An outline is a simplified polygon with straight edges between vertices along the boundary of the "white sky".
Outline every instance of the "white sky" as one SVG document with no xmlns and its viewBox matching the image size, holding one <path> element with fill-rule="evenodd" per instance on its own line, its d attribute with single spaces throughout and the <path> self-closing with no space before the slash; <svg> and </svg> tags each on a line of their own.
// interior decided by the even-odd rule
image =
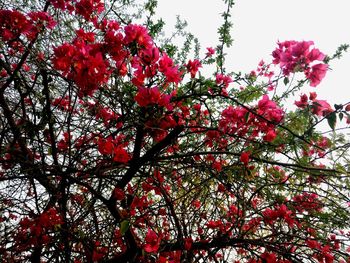
<svg viewBox="0 0 350 263">
<path fill-rule="evenodd" d="M 339 45 L 345 43 L 350 43 L 350 0 L 334 0 L 330 1 L 322 0 L 235 0 L 236 4 L 232 10 L 232 20 L 234 24 L 232 32 L 234 40 L 233 46 L 227 51 L 228 55 L 226 67 L 230 71 L 241 71 L 246 74 L 255 68 L 260 60 L 271 61 L 270 53 L 275 49 L 277 40 L 313 40 L 316 47 L 326 54 L 332 55 Z M 166 31 L 170 33 L 175 23 L 175 16 L 179 15 L 188 22 L 188 28 L 199 40 L 203 49 L 210 46 L 215 47 L 217 43 L 217 29 L 222 23 L 221 13 L 226 9 L 222 0 L 158 0 L 158 13 L 167 23 Z M 328 72 L 322 83 L 312 90 L 317 91 L 319 99 L 326 99 L 331 103 L 345 103 L 350 101 L 350 86 L 349 82 L 350 72 L 350 53 L 348 52 L 339 60 L 334 60 L 331 64 L 332 71 Z"/>
</svg>

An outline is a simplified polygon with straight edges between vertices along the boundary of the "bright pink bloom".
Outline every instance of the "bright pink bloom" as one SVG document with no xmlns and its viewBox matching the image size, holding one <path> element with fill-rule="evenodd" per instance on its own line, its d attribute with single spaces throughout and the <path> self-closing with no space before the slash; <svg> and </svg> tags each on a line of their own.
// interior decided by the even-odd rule
<svg viewBox="0 0 350 263">
<path fill-rule="evenodd" d="M 230 76 L 226 76 L 222 74 L 217 74 L 216 77 L 216 83 L 218 86 L 223 85 L 224 88 L 227 88 L 231 82 L 233 82 L 232 78 Z"/>
<path fill-rule="evenodd" d="M 323 63 L 325 56 L 322 52 L 315 48 L 310 49 L 314 43 L 311 41 L 303 41 L 299 42 L 295 41 L 286 41 L 284 42 L 278 43 L 279 47 L 271 54 L 274 58 L 273 63 L 277 65 L 279 64 L 285 76 L 287 76 L 291 73 L 300 72 L 304 72 L 305 76 L 310 80 L 310 86 L 316 87 L 324 77 L 329 66 Z M 316 61 L 322 61 L 322 63 L 311 65 Z"/>
<path fill-rule="evenodd" d="M 316 61 L 314 60 L 323 61 L 325 57 L 325 55 L 321 52 L 320 51 L 320 50 L 316 48 L 313 48 L 307 56 L 307 59 L 311 62 Z"/>
<path fill-rule="evenodd" d="M 275 102 L 269 99 L 268 95 L 264 95 L 260 101 L 258 103 L 258 114 L 262 115 L 263 116 L 267 119 L 271 121 L 278 122 L 280 122 L 283 118 L 284 113 L 283 110 L 279 108 Z"/>
<path fill-rule="evenodd" d="M 328 114 L 333 111 L 332 107 L 330 105 L 327 101 L 323 100 L 314 100 L 311 106 L 311 109 L 312 113 L 318 116 L 324 116 Z"/>
<path fill-rule="evenodd" d="M 142 63 L 146 65 L 150 65 L 155 63 L 158 61 L 159 57 L 159 49 L 156 47 L 149 47 L 151 48 L 143 49 L 141 50 L 140 55 Z"/>
<path fill-rule="evenodd" d="M 264 141 L 270 142 L 274 140 L 276 136 L 276 134 L 275 130 L 272 129 L 268 130 L 268 131 L 264 137 L 263 136 Z"/>
<path fill-rule="evenodd" d="M 202 66 L 199 60 L 195 59 L 197 60 L 191 61 L 193 60 L 189 60 L 189 61 L 186 66 L 186 67 L 188 71 L 189 73 L 190 71 L 191 77 L 192 78 L 194 78 L 200 66 L 201 68 Z"/>
<path fill-rule="evenodd" d="M 317 93 L 315 92 L 310 92 L 309 97 L 310 100 L 312 101 L 316 99 L 317 95 Z"/>
<path fill-rule="evenodd" d="M 215 54 L 215 49 L 214 49 L 210 47 L 208 47 L 207 50 L 206 57 L 210 57 Z"/>
<path fill-rule="evenodd" d="M 304 94 L 300 96 L 300 101 L 295 101 L 295 103 L 294 103 L 297 107 L 302 108 L 306 108 L 308 105 L 308 98 L 306 94 Z"/>
<path fill-rule="evenodd" d="M 178 84 L 181 80 L 181 74 L 178 69 L 178 66 L 174 66 L 173 61 L 166 53 L 163 53 L 161 58 L 158 63 L 159 63 L 159 71 L 165 75 L 167 82 L 172 82 Z"/>
<path fill-rule="evenodd" d="M 75 8 L 76 13 L 82 16 L 87 20 L 89 20 L 93 17 L 91 17 L 95 11 L 98 15 L 99 14 L 104 11 L 104 5 L 102 1 L 100 0 L 80 0 L 80 1 L 76 3 Z"/>
<path fill-rule="evenodd" d="M 152 39 L 149 35 L 147 30 L 144 26 L 140 25 L 133 24 L 129 24 L 124 28 L 125 34 L 124 42 L 125 44 L 129 44 L 133 42 L 136 42 L 140 47 L 147 48 L 151 47 L 152 43 Z"/>
<path fill-rule="evenodd" d="M 167 106 L 170 102 L 171 95 L 166 95 L 160 92 L 158 88 L 159 87 L 147 88 L 143 87 L 139 87 L 139 90 L 134 99 L 141 107 L 145 107 L 149 105 L 153 105 L 157 104 L 160 106 Z"/>
<path fill-rule="evenodd" d="M 310 86 L 315 87 L 318 85 L 325 76 L 328 69 L 328 65 L 324 64 L 319 63 L 319 64 L 314 65 L 311 67 L 311 71 L 307 72 L 306 75 L 307 77 L 310 81 Z"/>
</svg>

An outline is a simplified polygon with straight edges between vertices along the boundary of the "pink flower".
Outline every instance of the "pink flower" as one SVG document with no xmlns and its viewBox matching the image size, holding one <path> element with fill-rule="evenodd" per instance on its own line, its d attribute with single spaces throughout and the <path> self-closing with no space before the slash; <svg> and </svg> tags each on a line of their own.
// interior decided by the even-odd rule
<svg viewBox="0 0 350 263">
<path fill-rule="evenodd" d="M 210 47 L 208 47 L 207 50 L 206 57 L 210 57 L 215 54 L 215 49 L 214 49 Z"/>
<path fill-rule="evenodd" d="M 311 62 L 316 60 L 323 61 L 325 57 L 325 56 L 322 52 L 321 53 L 319 49 L 315 48 L 313 48 L 309 53 L 307 56 L 307 59 Z"/>
<path fill-rule="evenodd" d="M 143 49 L 142 49 L 140 53 L 140 56 L 142 61 L 145 65 L 149 65 L 154 63 L 158 61 L 159 57 L 159 52 L 158 48 L 154 47 L 151 48 Z"/>
<path fill-rule="evenodd" d="M 189 60 L 189 61 L 186 66 L 186 67 L 188 71 L 189 73 L 190 71 L 191 77 L 192 78 L 194 78 L 200 66 L 201 68 L 202 66 L 199 60 L 195 59 L 197 60 L 191 61 L 193 60 Z"/>
<path fill-rule="evenodd" d="M 280 66 L 282 70 L 284 75 L 287 76 L 291 73 L 300 72 L 304 72 L 306 78 L 310 80 L 310 86 L 316 87 L 324 77 L 328 68 L 327 64 L 321 63 L 314 65 L 310 64 L 316 61 L 324 61 L 325 55 L 321 51 L 315 48 L 309 49 L 314 43 L 311 41 L 303 41 L 299 42 L 295 41 L 286 41 L 284 42 L 278 43 L 279 47 L 272 53 L 273 59 L 274 57 L 273 63 Z"/>
<path fill-rule="evenodd" d="M 312 104 L 311 107 L 311 109 L 312 113 L 318 116 L 324 116 L 333 111 L 333 110 L 328 102 L 324 100 L 317 100 L 315 99 Z"/>
<path fill-rule="evenodd" d="M 227 88 L 231 82 L 233 82 L 232 78 L 230 76 L 226 76 L 222 74 L 217 74 L 216 77 L 216 84 L 219 85 L 223 85 L 224 88 Z"/>
<path fill-rule="evenodd" d="M 139 90 L 134 99 L 141 107 L 145 107 L 149 105 L 152 105 L 157 104 L 160 106 L 167 107 L 170 102 L 171 96 L 172 95 L 167 95 L 160 92 L 158 88 L 156 86 L 152 88 L 139 87 Z"/>
<path fill-rule="evenodd" d="M 140 47 L 148 48 L 152 45 L 152 40 L 148 33 L 147 29 L 143 26 L 134 24 L 129 24 L 124 28 L 125 32 L 125 36 L 124 40 L 125 44 L 129 44 L 135 41 Z"/>
<path fill-rule="evenodd" d="M 317 95 L 317 93 L 315 92 L 310 92 L 309 97 L 309 99 L 313 101 L 314 100 L 316 99 Z"/>
<path fill-rule="evenodd" d="M 264 137 L 263 136 L 264 141 L 270 142 L 274 140 L 276 136 L 276 132 L 272 129 L 268 130 L 268 131 Z"/>
<path fill-rule="evenodd" d="M 328 68 L 329 67 L 325 64 L 320 63 L 315 65 L 314 64 L 311 68 L 311 71 L 306 73 L 307 78 L 310 80 L 310 86 L 315 87 L 318 85 L 325 76 Z"/>
<path fill-rule="evenodd" d="M 178 84 L 181 80 L 181 74 L 178 69 L 178 66 L 174 66 L 173 61 L 166 53 L 163 53 L 161 58 L 158 63 L 159 65 L 159 71 L 165 75 L 167 82 L 172 82 Z"/>
<path fill-rule="evenodd" d="M 159 91 L 158 87 L 148 88 L 140 87 L 138 92 L 135 97 L 135 101 L 142 107 L 145 107 L 152 104 L 156 104 L 160 101 L 161 97 L 161 93 Z"/>
<path fill-rule="evenodd" d="M 304 94 L 300 96 L 300 101 L 295 101 L 295 103 L 294 103 L 297 107 L 302 108 L 304 108 L 308 106 L 308 98 L 306 94 Z"/>
</svg>

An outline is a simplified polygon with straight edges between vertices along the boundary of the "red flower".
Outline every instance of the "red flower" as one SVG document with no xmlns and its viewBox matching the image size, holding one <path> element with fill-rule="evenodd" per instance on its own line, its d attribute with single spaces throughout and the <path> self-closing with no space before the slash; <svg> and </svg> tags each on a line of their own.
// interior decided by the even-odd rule
<svg viewBox="0 0 350 263">
<path fill-rule="evenodd" d="M 210 47 L 208 47 L 207 50 L 206 57 L 210 57 L 215 54 L 215 49 L 214 49 Z"/>
<path fill-rule="evenodd" d="M 201 68 L 202 66 L 199 60 L 195 59 L 197 60 L 191 61 L 193 60 L 189 60 L 189 61 L 186 66 L 186 67 L 188 71 L 189 73 L 190 71 L 191 77 L 192 78 L 194 78 L 200 66 Z"/>
<path fill-rule="evenodd" d="M 270 142 L 274 140 L 276 136 L 276 134 L 275 130 L 272 129 L 268 130 L 268 131 L 264 137 L 263 136 L 264 141 Z"/>
<path fill-rule="evenodd" d="M 113 152 L 114 145 L 111 138 L 103 139 L 100 138 L 98 141 L 98 149 L 101 154 L 105 155 L 112 154 Z"/>
<path fill-rule="evenodd" d="M 102 1 L 100 0 L 81 0 L 75 5 L 76 13 L 82 16 L 87 20 L 90 20 L 91 16 L 94 12 L 98 12 L 96 13 L 99 14 L 104 10 L 104 5 Z"/>
<path fill-rule="evenodd" d="M 304 94 L 300 96 L 300 101 L 295 101 L 295 103 L 294 103 L 297 107 L 302 108 L 304 108 L 308 106 L 308 98 L 306 94 Z"/>
<path fill-rule="evenodd" d="M 134 99 L 141 107 L 145 107 L 149 105 L 153 105 L 156 104 L 163 107 L 167 106 L 170 102 L 171 95 L 166 95 L 160 92 L 158 88 L 158 87 L 149 88 L 139 87 L 139 91 L 136 95 Z"/>
<path fill-rule="evenodd" d="M 306 244 L 309 248 L 314 249 L 320 249 L 321 247 L 320 243 L 318 241 L 314 240 L 306 240 Z"/>
<path fill-rule="evenodd" d="M 4 41 L 8 41 L 14 39 L 18 37 L 22 34 L 29 35 L 32 28 L 32 26 L 25 16 L 21 13 L 15 10 L 14 11 L 10 10 L 0 10 L 0 36 L 3 40 Z"/>
<path fill-rule="evenodd" d="M 145 239 L 146 244 L 144 246 L 144 250 L 149 253 L 153 253 L 158 251 L 161 239 L 160 241 L 160 239 L 156 233 L 151 229 L 149 228 L 147 233 Z"/>
<path fill-rule="evenodd" d="M 146 28 L 144 26 L 140 25 L 133 24 L 129 24 L 124 28 L 125 34 L 124 42 L 125 44 L 129 44 L 135 41 L 139 46 L 146 48 L 150 47 L 152 43 L 152 40 L 148 33 Z"/>
<path fill-rule="evenodd" d="M 240 161 L 246 165 L 247 167 L 250 157 L 250 152 L 242 152 L 241 156 L 240 157 Z"/>
<path fill-rule="evenodd" d="M 192 238 L 188 237 L 190 238 L 184 238 L 184 246 L 185 250 L 190 250 L 192 246 L 193 242 Z"/>
<path fill-rule="evenodd" d="M 115 147 L 114 152 L 114 154 L 113 161 L 123 163 L 127 163 L 130 159 L 130 157 L 127 151 L 123 148 L 119 146 L 120 147 Z"/>
<path fill-rule="evenodd" d="M 47 12 L 32 12 L 27 15 L 32 19 L 32 23 L 35 24 L 38 29 L 39 29 L 43 26 L 47 27 L 45 28 L 53 29 L 57 23 L 53 19 Z"/>
<path fill-rule="evenodd" d="M 113 196 L 114 196 L 116 200 L 123 200 L 125 198 L 125 194 L 123 190 L 121 188 L 117 187 L 116 187 L 113 192 Z"/>
</svg>

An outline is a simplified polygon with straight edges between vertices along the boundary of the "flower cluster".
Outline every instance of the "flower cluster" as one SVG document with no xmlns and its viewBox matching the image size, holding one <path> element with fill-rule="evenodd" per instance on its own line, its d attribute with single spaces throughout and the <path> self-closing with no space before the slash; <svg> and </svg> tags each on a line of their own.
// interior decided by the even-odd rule
<svg viewBox="0 0 350 263">
<path fill-rule="evenodd" d="M 51 238 L 50 234 L 56 231 L 58 226 L 62 224 L 63 221 L 61 216 L 55 208 L 51 208 L 45 211 L 34 219 L 26 217 L 19 222 L 20 228 L 18 232 L 17 238 L 17 242 L 21 248 L 26 249 L 29 247 L 34 247 L 39 245 L 46 244 L 50 242 Z"/>
<path fill-rule="evenodd" d="M 320 100 L 316 99 L 317 95 L 315 92 L 311 92 L 309 96 L 309 98 L 306 94 L 302 94 L 299 101 L 295 101 L 295 105 L 298 107 L 303 109 L 307 107 L 310 107 L 312 113 L 320 117 L 325 116 L 334 111 L 331 106 L 328 102 L 324 100 Z"/>
<path fill-rule="evenodd" d="M 123 142 L 124 138 L 123 136 L 116 137 L 118 138 L 109 137 L 105 139 L 103 138 L 99 138 L 97 142 L 98 146 L 98 151 L 103 155 L 112 155 L 113 157 L 113 161 L 117 162 L 124 163 L 128 162 L 130 160 L 130 156 L 126 149 L 125 149 L 128 144 Z"/>
<path fill-rule="evenodd" d="M 100 14 L 104 9 L 104 5 L 103 1 L 99 0 L 82 0 L 78 1 L 68 0 L 50 0 L 51 4 L 56 8 L 63 10 L 67 10 L 71 13 L 74 12 L 79 15 L 83 16 L 86 20 L 94 20 L 95 18 L 94 14 Z"/>
<path fill-rule="evenodd" d="M 16 44 L 20 44 L 20 41 L 18 42 L 20 36 L 25 36 L 30 40 L 34 39 L 37 34 L 43 29 L 53 29 L 57 23 L 53 19 L 48 13 L 44 12 L 31 12 L 26 15 L 16 10 L 6 10 L 0 9 L 0 37 L 4 42 L 9 42 L 11 46 L 15 46 Z"/>
<path fill-rule="evenodd" d="M 240 136 L 246 136 L 249 131 L 252 138 L 259 136 L 260 133 L 264 133 L 263 140 L 270 142 L 274 140 L 276 136 L 275 126 L 282 121 L 284 115 L 284 111 L 280 108 L 278 106 L 274 101 L 270 100 L 268 96 L 264 95 L 259 101 L 255 112 L 253 108 L 249 111 L 249 108 L 239 107 L 234 107 L 230 106 L 222 111 L 222 118 L 219 123 L 219 128 L 223 133 L 230 134 L 236 134 Z"/>
<path fill-rule="evenodd" d="M 316 87 L 321 81 L 324 78 L 328 68 L 327 64 L 323 63 L 324 58 L 325 60 L 325 55 L 316 48 L 310 48 L 314 43 L 311 41 L 303 41 L 299 42 L 295 41 L 286 41 L 284 42 L 279 42 L 278 45 L 279 47 L 271 54 L 274 58 L 273 63 L 280 66 L 285 76 L 289 76 L 291 72 L 292 73 L 299 72 L 304 72 L 307 79 L 309 79 L 311 86 Z M 317 61 L 321 61 L 321 63 L 317 63 Z"/>
</svg>

